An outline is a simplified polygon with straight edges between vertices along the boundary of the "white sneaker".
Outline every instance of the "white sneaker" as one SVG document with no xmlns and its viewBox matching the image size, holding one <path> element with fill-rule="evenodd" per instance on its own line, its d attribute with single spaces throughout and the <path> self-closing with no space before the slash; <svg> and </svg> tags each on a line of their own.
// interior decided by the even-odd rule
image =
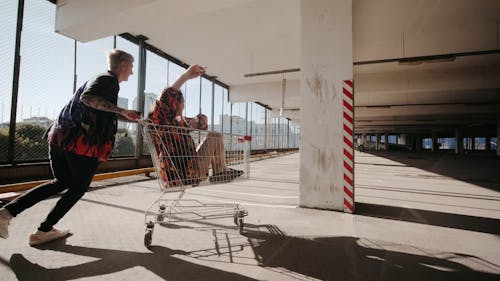
<svg viewBox="0 0 500 281">
<path fill-rule="evenodd" d="M 12 216 L 8 210 L 4 208 L 1 208 L 0 211 L 0 237 L 5 238 L 5 239 L 9 237 L 8 228 L 10 221 L 12 218 Z"/>
<path fill-rule="evenodd" d="M 62 238 L 66 236 L 70 233 L 68 229 L 60 230 L 53 228 L 53 229 L 47 232 L 45 232 L 38 230 L 29 236 L 29 245 L 32 246 L 39 245 L 45 243 Z"/>
</svg>

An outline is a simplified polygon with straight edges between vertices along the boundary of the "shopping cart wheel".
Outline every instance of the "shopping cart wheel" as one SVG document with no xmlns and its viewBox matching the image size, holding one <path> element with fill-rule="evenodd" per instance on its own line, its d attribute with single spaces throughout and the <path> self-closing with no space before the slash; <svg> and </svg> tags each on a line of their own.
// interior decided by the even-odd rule
<svg viewBox="0 0 500 281">
<path fill-rule="evenodd" d="M 164 220 L 164 214 L 166 207 L 163 203 L 159 208 L 159 212 L 156 217 L 156 221 L 159 222 L 165 221 Z"/>
<path fill-rule="evenodd" d="M 160 222 L 164 221 L 164 215 L 160 213 L 160 215 L 159 213 L 156 217 L 156 221 Z"/>
<path fill-rule="evenodd" d="M 154 223 L 151 221 L 149 221 L 146 226 L 146 230 L 144 238 L 144 243 L 145 247 L 149 248 L 152 242 L 152 238 L 154 227 Z"/>
<path fill-rule="evenodd" d="M 145 247 L 149 248 L 151 246 L 152 240 L 153 229 L 148 228 L 146 231 L 144 238 L 144 243 Z"/>
<path fill-rule="evenodd" d="M 241 234 L 243 234 L 243 230 L 244 226 L 243 218 L 239 218 L 238 225 L 240 235 Z"/>
</svg>

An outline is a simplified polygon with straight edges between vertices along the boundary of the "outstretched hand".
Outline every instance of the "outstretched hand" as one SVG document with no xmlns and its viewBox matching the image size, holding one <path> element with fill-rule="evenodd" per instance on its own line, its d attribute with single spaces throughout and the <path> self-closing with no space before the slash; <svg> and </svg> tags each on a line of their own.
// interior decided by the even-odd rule
<svg viewBox="0 0 500 281">
<path fill-rule="evenodd" d="M 134 110 L 123 109 L 120 113 L 124 118 L 130 121 L 136 122 L 137 121 L 141 118 L 141 112 Z"/>
<path fill-rule="evenodd" d="M 200 76 L 206 73 L 206 68 L 197 64 L 194 65 L 192 65 L 186 70 L 185 74 L 187 79 L 192 79 Z"/>
<path fill-rule="evenodd" d="M 181 86 L 188 80 L 198 77 L 206 73 L 206 68 L 197 64 L 193 65 L 192 65 L 177 79 L 172 86 L 172 88 L 176 90 L 180 90 Z"/>
</svg>

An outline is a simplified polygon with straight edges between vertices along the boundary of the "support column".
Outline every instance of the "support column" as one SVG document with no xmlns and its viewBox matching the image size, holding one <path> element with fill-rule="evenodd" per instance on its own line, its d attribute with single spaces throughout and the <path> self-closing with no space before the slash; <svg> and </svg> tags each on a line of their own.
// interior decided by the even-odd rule
<svg viewBox="0 0 500 281">
<path fill-rule="evenodd" d="M 463 150 L 464 146 L 463 141 L 462 130 L 459 128 L 455 128 L 455 144 L 456 142 L 455 153 L 458 154 L 463 154 Z"/>
<path fill-rule="evenodd" d="M 352 0 L 319 0 L 315 1 L 301 0 L 301 14 L 302 36 L 300 78 L 301 105 L 300 196 L 300 205 L 304 207 L 320 208 L 344 211 L 344 131 L 343 80 L 352 80 L 353 76 L 352 27 Z M 349 203 L 354 207 L 354 199 Z M 354 181 L 352 177 L 352 186 Z"/>
<path fill-rule="evenodd" d="M 475 146 L 476 144 L 475 140 L 475 136 L 472 136 L 471 139 L 471 151 L 475 151 L 476 150 Z"/>
<path fill-rule="evenodd" d="M 360 151 L 364 152 L 367 146 L 367 135 L 366 133 L 362 133 L 361 138 L 361 143 L 362 147 L 360 147 Z"/>
<path fill-rule="evenodd" d="M 485 149 L 488 153 L 491 149 L 491 137 L 486 137 L 485 140 Z"/>
<path fill-rule="evenodd" d="M 432 140 L 432 152 L 435 152 L 439 150 L 437 137 L 437 133 L 435 133 L 433 132 L 431 136 Z"/>
<path fill-rule="evenodd" d="M 500 122 L 498 122 L 497 125 L 497 129 L 496 142 L 496 146 L 497 156 L 500 156 L 500 142 L 499 144 L 500 138 Z"/>
<path fill-rule="evenodd" d="M 407 140 L 408 146 L 410 150 L 411 151 L 415 151 L 415 134 L 409 134 Z"/>
<path fill-rule="evenodd" d="M 384 149 L 385 151 L 389 151 L 389 144 L 388 139 L 389 135 L 388 132 L 386 132 L 384 133 L 385 139 L 385 145 Z"/>
<path fill-rule="evenodd" d="M 421 152 L 422 150 L 422 145 L 423 147 L 422 140 L 423 142 L 422 135 L 420 134 L 416 134 L 415 137 L 416 138 L 415 143 L 415 151 L 417 152 Z"/>
<path fill-rule="evenodd" d="M 376 149 L 377 151 L 380 150 L 381 142 L 381 137 L 380 133 L 377 133 L 376 136 Z"/>
<path fill-rule="evenodd" d="M 406 145 L 406 134 L 399 134 L 399 137 L 397 143 L 400 145 Z"/>
<path fill-rule="evenodd" d="M 7 159 L 8 163 L 13 163 L 15 156 L 15 140 L 17 112 L 17 106 L 19 90 L 19 79 L 21 58 L 20 54 L 22 29 L 24 14 L 24 0 L 19 0 L 18 3 L 17 24 L 16 33 L 13 70 L 12 92 L 11 105 L 10 109 L 11 109 L 9 128 L 8 144 L 7 151 Z"/>
<path fill-rule="evenodd" d="M 142 35 L 138 35 L 137 38 L 139 41 L 138 68 L 138 74 L 137 97 L 138 102 L 136 110 L 142 112 L 146 112 L 144 106 L 145 108 L 145 88 L 146 66 L 146 53 L 145 42 L 148 38 Z M 143 153 L 143 138 L 142 133 L 137 126 L 137 132 L 135 151 L 135 155 L 136 159 L 141 158 Z"/>
</svg>

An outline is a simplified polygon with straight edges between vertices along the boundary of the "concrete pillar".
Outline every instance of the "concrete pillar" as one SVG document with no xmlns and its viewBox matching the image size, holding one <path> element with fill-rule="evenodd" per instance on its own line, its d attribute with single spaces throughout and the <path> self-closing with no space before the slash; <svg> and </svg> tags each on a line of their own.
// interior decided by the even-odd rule
<svg viewBox="0 0 500 281">
<path fill-rule="evenodd" d="M 300 76 L 301 106 L 300 196 L 300 205 L 305 207 L 320 208 L 344 211 L 344 188 L 343 141 L 344 137 L 343 126 L 343 80 L 353 79 L 352 22 L 352 0 L 318 0 L 314 1 L 304 0 L 301 3 L 301 17 L 302 35 Z"/>
<path fill-rule="evenodd" d="M 366 133 L 362 133 L 361 140 L 362 140 L 361 144 L 363 145 L 362 149 L 360 148 L 361 149 L 359 150 L 364 152 L 367 146 L 367 135 Z"/>
<path fill-rule="evenodd" d="M 406 145 L 408 144 L 407 139 L 407 134 L 399 134 L 399 137 L 398 144 L 402 145 Z"/>
<path fill-rule="evenodd" d="M 476 142 L 475 141 L 475 136 L 472 136 L 471 139 L 471 151 L 475 151 L 476 150 L 475 147 Z"/>
<path fill-rule="evenodd" d="M 463 154 L 463 146 L 464 148 L 463 141 L 462 130 L 459 128 L 455 128 L 455 144 L 456 142 L 455 153 L 458 154 Z"/>
<path fill-rule="evenodd" d="M 414 134 L 408 134 L 407 137 L 407 146 L 409 147 L 410 151 L 414 151 L 415 149 L 415 141 Z"/>
<path fill-rule="evenodd" d="M 388 139 L 389 135 L 386 131 L 384 134 L 385 141 L 385 145 L 384 149 L 385 151 L 389 151 L 389 141 Z"/>
<path fill-rule="evenodd" d="M 496 146 L 497 156 L 500 156 L 500 122 L 498 122 L 497 125 L 497 129 L 496 142 Z"/>
<path fill-rule="evenodd" d="M 491 149 L 491 137 L 486 137 L 485 140 L 485 149 L 488 153 Z"/>
<path fill-rule="evenodd" d="M 376 135 L 376 149 L 377 151 L 380 150 L 381 144 L 381 135 L 382 134 L 378 133 Z"/>
<path fill-rule="evenodd" d="M 432 140 L 432 152 L 435 152 L 439 150 L 438 145 L 437 134 L 433 132 L 431 136 Z"/>
<path fill-rule="evenodd" d="M 422 151 L 422 145 L 423 147 L 422 141 L 423 143 L 422 135 L 420 134 L 416 134 L 415 137 L 415 151 L 420 152 Z"/>
</svg>

